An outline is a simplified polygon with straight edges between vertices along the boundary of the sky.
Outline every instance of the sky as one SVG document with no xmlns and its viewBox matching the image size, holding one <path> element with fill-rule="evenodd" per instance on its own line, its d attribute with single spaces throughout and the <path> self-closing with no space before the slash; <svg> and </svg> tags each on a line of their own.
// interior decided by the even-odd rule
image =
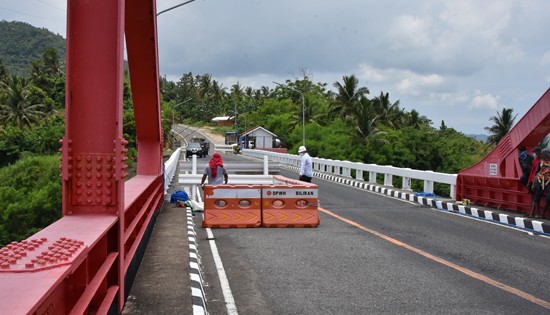
<svg viewBox="0 0 550 315">
<path fill-rule="evenodd" d="M 437 129 L 443 120 L 446 125 L 466 134 L 487 134 L 485 128 L 494 124 L 489 120 L 504 108 L 512 108 L 517 122 L 550 87 L 550 0 L 414 0 L 198 0 L 163 13 L 157 17 L 160 74 L 175 82 L 185 73 L 191 72 L 195 75 L 209 74 L 226 88 L 238 82 L 243 86 L 275 88 L 274 82 L 301 79 L 305 72 L 314 82 L 326 83 L 331 90 L 335 82 L 343 83 L 343 76 L 356 75 L 360 86 L 370 89 L 369 99 L 388 92 L 391 102 L 400 101 L 400 107 L 408 111 L 415 110 L 431 119 Z M 42 27 L 66 37 L 66 0 L 0 0 L 0 20 L 25 22 L 37 27 Z M 186 0 L 156 0 L 157 12 L 173 7 Z"/>
</svg>

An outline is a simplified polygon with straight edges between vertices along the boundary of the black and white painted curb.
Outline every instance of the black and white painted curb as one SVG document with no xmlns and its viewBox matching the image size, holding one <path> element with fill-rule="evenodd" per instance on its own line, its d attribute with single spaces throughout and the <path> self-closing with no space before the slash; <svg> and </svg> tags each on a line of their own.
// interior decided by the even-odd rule
<svg viewBox="0 0 550 315">
<path fill-rule="evenodd" d="M 200 265 L 200 258 L 198 251 L 195 231 L 193 217 L 191 209 L 187 209 L 187 225 L 189 248 L 189 266 L 191 282 L 191 294 L 193 310 L 193 315 L 208 314 L 206 306 L 206 300 L 204 290 L 202 272 Z"/>
<path fill-rule="evenodd" d="M 507 214 L 497 213 L 487 210 L 483 210 L 473 207 L 455 204 L 454 202 L 449 202 L 437 200 L 433 198 L 418 196 L 413 193 L 409 193 L 381 186 L 366 182 L 318 172 L 313 172 L 313 176 L 323 179 L 355 187 L 361 189 L 367 190 L 404 200 L 435 208 L 441 210 L 460 214 L 511 226 L 532 231 L 543 234 L 550 235 L 550 224 L 528 218 L 512 216 Z M 285 165 L 281 164 L 281 166 L 294 171 L 299 172 L 299 168 L 294 166 Z"/>
</svg>

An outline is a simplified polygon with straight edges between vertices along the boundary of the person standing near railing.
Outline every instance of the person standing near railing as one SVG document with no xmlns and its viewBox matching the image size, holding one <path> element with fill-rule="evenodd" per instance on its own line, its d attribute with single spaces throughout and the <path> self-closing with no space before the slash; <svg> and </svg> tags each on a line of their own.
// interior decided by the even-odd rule
<svg viewBox="0 0 550 315">
<path fill-rule="evenodd" d="M 223 163 L 223 161 L 220 153 L 216 152 L 208 164 L 206 164 L 201 181 L 201 187 L 205 188 L 204 187 L 204 183 L 207 177 L 208 179 L 208 185 L 214 185 L 227 184 L 228 180 L 228 175 Z"/>
<path fill-rule="evenodd" d="M 299 178 L 300 181 L 309 182 L 311 182 L 313 174 L 312 171 L 312 160 L 310 156 L 307 152 L 307 150 L 305 146 L 300 146 L 298 150 L 301 159 L 300 163 Z"/>
<path fill-rule="evenodd" d="M 533 190 L 533 201 L 531 206 L 531 210 L 528 217 L 545 218 L 547 212 L 550 207 L 550 151 L 547 149 L 543 149 L 540 154 L 540 160 L 538 164 L 535 172 Z M 543 197 L 545 201 L 545 205 L 542 211 L 540 211 L 540 202 Z"/>
</svg>

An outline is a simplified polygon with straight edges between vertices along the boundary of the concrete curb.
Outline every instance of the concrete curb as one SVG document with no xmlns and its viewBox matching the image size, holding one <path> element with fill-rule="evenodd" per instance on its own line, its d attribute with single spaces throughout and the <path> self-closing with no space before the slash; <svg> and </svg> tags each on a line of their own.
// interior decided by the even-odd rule
<svg viewBox="0 0 550 315">
<path fill-rule="evenodd" d="M 198 251 L 196 237 L 196 233 L 194 229 L 194 223 L 191 209 L 187 209 L 187 221 L 189 249 L 189 267 L 191 282 L 191 296 L 192 300 L 193 314 L 208 314 L 206 306 L 206 300 L 201 267 L 200 258 Z"/>
<path fill-rule="evenodd" d="M 319 178 L 370 191 L 396 198 L 435 208 L 439 210 L 456 213 L 515 227 L 547 235 L 550 235 L 550 224 L 541 221 L 533 220 L 528 218 L 501 213 L 497 213 L 493 211 L 480 209 L 473 207 L 455 204 L 454 202 L 442 201 L 433 198 L 429 198 L 415 195 L 414 193 L 410 193 L 358 180 L 317 172 L 313 172 L 313 176 Z M 294 166 L 285 165 L 281 164 L 281 166 L 293 171 L 299 172 L 299 168 Z"/>
</svg>

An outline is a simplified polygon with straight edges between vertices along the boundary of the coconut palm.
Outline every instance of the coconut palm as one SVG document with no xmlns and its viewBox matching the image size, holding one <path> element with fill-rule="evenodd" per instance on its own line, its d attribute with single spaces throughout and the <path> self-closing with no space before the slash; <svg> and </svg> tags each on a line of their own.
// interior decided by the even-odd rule
<svg viewBox="0 0 550 315">
<path fill-rule="evenodd" d="M 38 122 L 45 114 L 42 110 L 45 105 L 32 102 L 32 85 L 30 80 L 13 75 L 5 82 L 0 82 L 0 119 L 3 124 L 12 124 L 20 128 L 30 126 L 34 123 Z"/>
<path fill-rule="evenodd" d="M 513 114 L 513 109 L 509 108 L 503 108 L 501 112 L 497 112 L 497 115 L 490 118 L 490 121 L 494 122 L 494 126 L 483 128 L 489 132 L 489 136 L 486 143 L 496 145 L 511 129 L 513 127 L 515 119 L 517 115 L 512 116 Z"/>
<path fill-rule="evenodd" d="M 379 118 L 372 110 L 372 106 L 371 101 L 364 96 L 356 105 L 351 113 L 346 118 L 353 126 L 356 131 L 358 136 L 364 144 L 368 146 L 374 139 L 379 140 L 383 142 L 387 142 L 381 138 L 385 133 L 377 128 L 376 124 Z"/>
<path fill-rule="evenodd" d="M 199 95 L 202 100 L 207 101 L 209 97 L 212 87 L 212 81 L 211 76 L 210 74 L 206 74 L 200 77 L 200 78 L 198 91 Z"/>
<path fill-rule="evenodd" d="M 239 81 L 238 83 L 233 84 L 230 89 L 230 98 L 234 101 L 241 101 L 245 94 L 244 91 L 244 89 Z"/>
<path fill-rule="evenodd" d="M 343 84 L 339 82 L 335 82 L 333 85 L 338 91 L 335 95 L 335 100 L 330 105 L 330 114 L 335 114 L 343 118 L 349 114 L 365 95 L 369 93 L 368 87 L 358 87 L 359 81 L 353 74 L 349 76 L 343 76 Z"/>
<path fill-rule="evenodd" d="M 226 100 L 227 96 L 226 88 L 222 86 L 224 85 L 223 84 L 219 84 L 218 81 L 214 80 L 213 79 L 210 91 L 212 101 L 216 104 L 219 104 Z"/>
<path fill-rule="evenodd" d="M 268 97 L 273 91 L 267 86 L 263 86 L 260 88 L 261 94 L 261 96 L 264 97 Z"/>
<path fill-rule="evenodd" d="M 400 102 L 399 100 L 393 103 L 390 102 L 389 97 L 389 93 L 380 92 L 379 96 L 374 98 L 372 101 L 373 108 L 375 112 L 379 117 L 379 121 L 380 123 L 396 129 L 402 126 L 405 115 L 399 106 Z"/>
</svg>

